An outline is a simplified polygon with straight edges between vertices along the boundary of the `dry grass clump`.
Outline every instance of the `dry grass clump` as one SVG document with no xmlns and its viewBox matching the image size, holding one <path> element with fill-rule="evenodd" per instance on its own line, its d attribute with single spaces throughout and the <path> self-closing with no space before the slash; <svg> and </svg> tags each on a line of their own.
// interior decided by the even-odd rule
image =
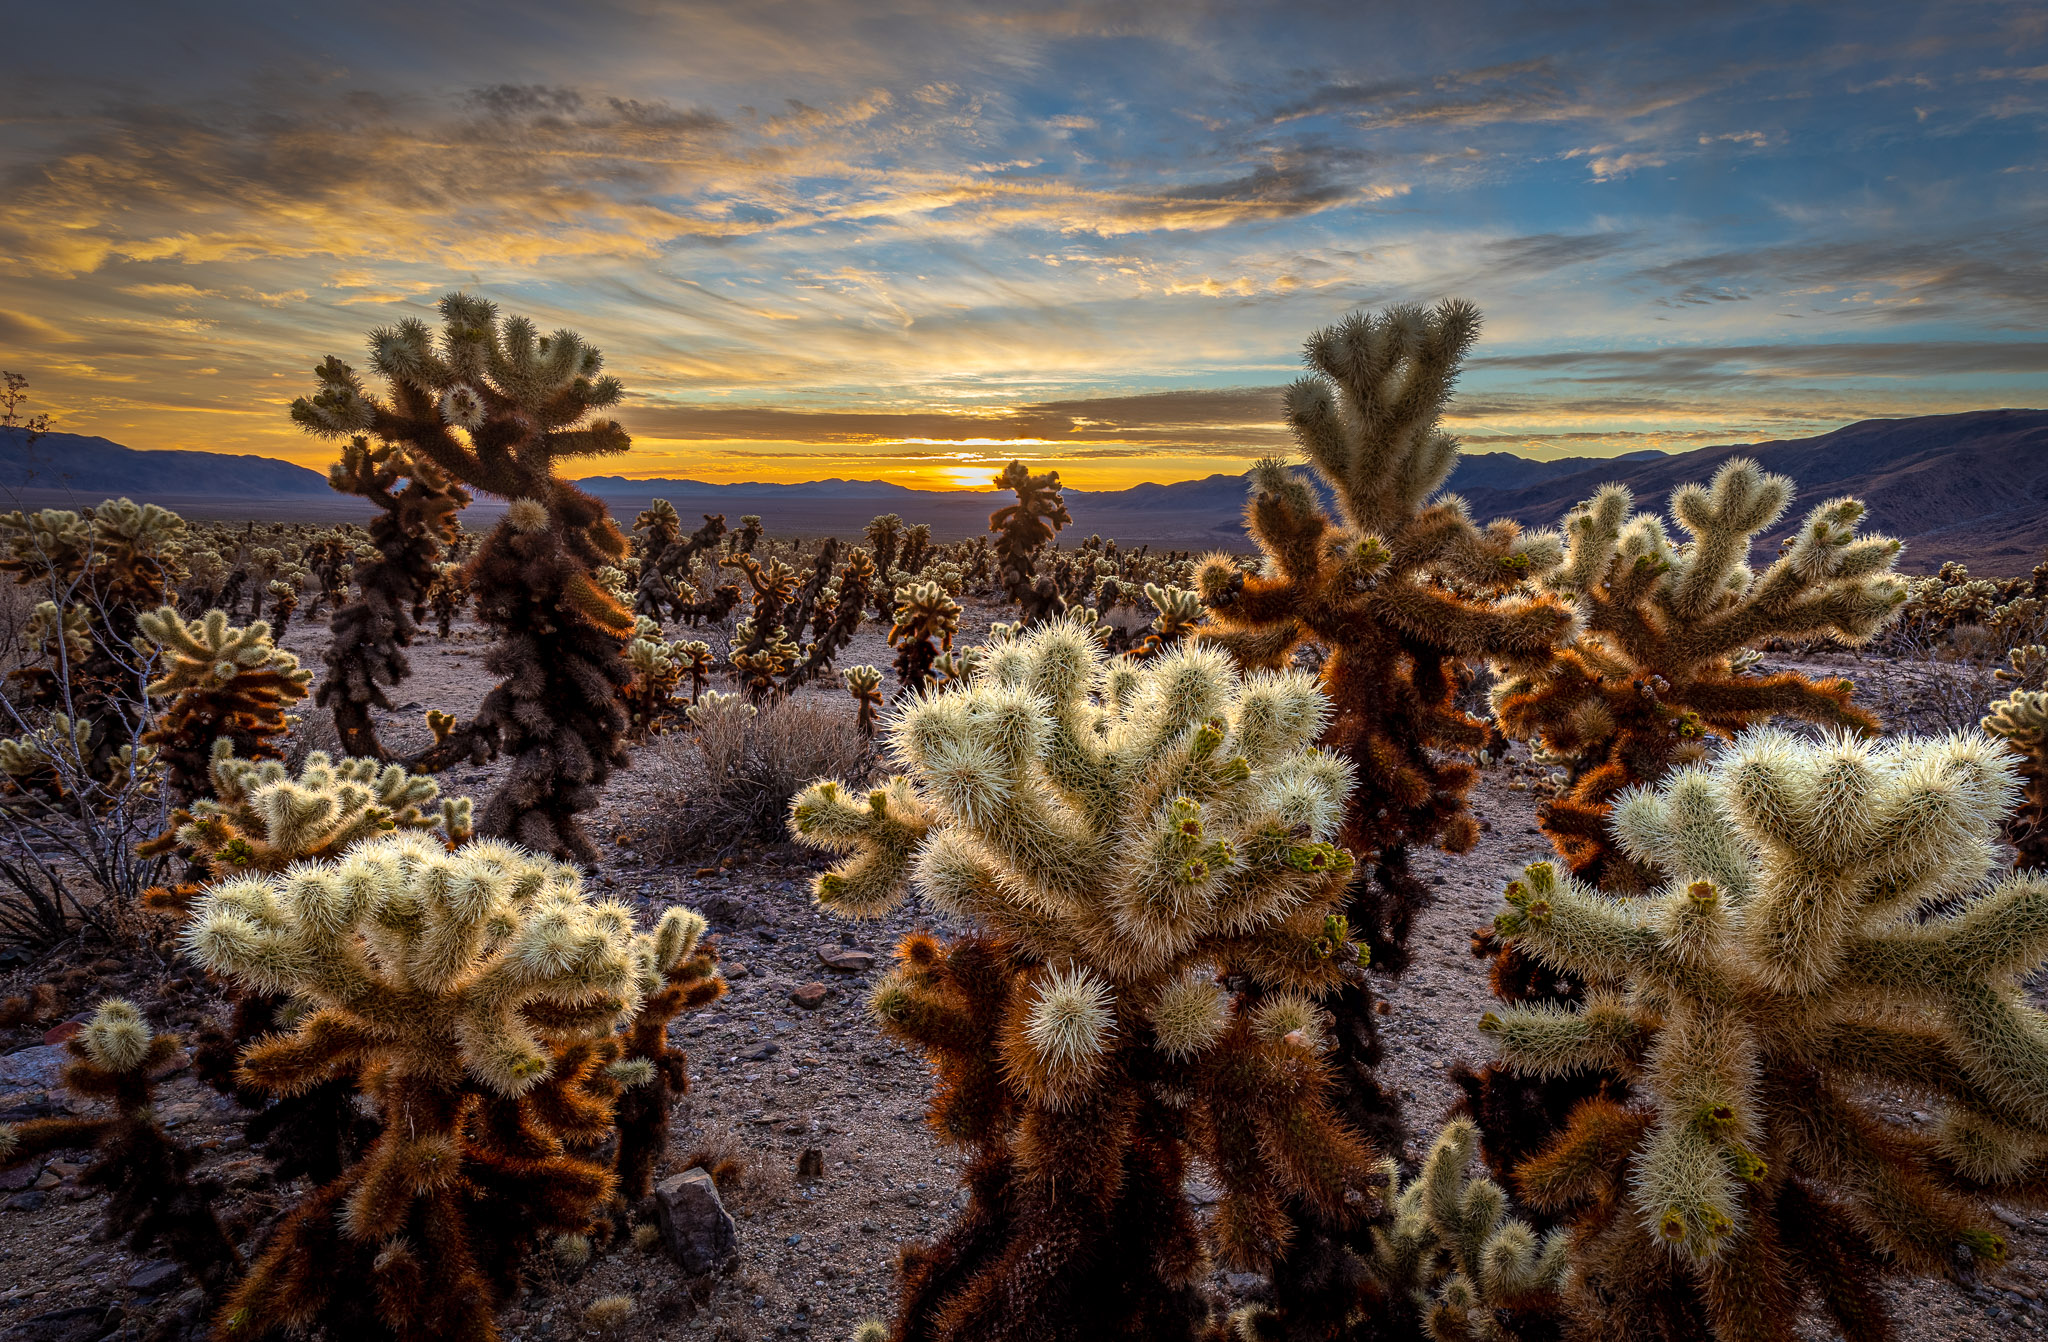
<svg viewBox="0 0 2048 1342">
<path fill-rule="evenodd" d="M 645 754 L 641 769 L 650 780 L 656 804 L 646 819 L 647 842 L 660 857 L 675 858 L 712 851 L 723 855 L 753 842 L 781 842 L 790 801 L 801 789 L 819 777 L 866 777 L 873 767 L 872 749 L 855 729 L 855 705 L 798 698 L 762 707 L 758 712 L 731 711 L 692 714 L 692 729 L 660 738 Z"/>
</svg>

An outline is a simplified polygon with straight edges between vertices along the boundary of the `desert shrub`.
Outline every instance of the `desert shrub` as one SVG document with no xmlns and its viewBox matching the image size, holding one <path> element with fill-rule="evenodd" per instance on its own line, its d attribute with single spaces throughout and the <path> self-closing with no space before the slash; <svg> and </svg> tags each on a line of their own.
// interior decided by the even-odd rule
<svg viewBox="0 0 2048 1342">
<path fill-rule="evenodd" d="M 1976 1264 L 2004 1256 L 1987 1201 L 2040 1203 L 2048 1131 L 2048 1020 L 2015 989 L 2048 955 L 2048 881 L 1994 874 L 1995 838 L 2016 797 L 2013 761 L 1983 735 L 1873 742 L 1832 735 L 1816 744 L 1768 729 L 1743 735 L 1712 764 L 1681 769 L 1659 788 L 1628 793 L 1615 808 L 1615 831 L 1631 857 L 1672 877 L 1651 897 L 1615 900 L 1539 863 L 1510 887 L 1498 930 L 1535 959 L 1588 985 L 1581 1005 L 1509 1007 L 1481 1023 L 1506 1067 L 1538 1078 L 1609 1068 L 1632 1082 L 1628 1099 L 1584 1101 L 1553 1144 L 1514 1168 L 1514 1182 L 1535 1209 L 1567 1217 L 1573 1238 L 1572 1304 L 1581 1337 L 1713 1337 L 1728 1342 L 1793 1338 L 1802 1302 L 1814 1297 L 1848 1337 L 1889 1336 L 1878 1278 L 1890 1272 L 1968 1276 Z M 1873 1089 L 1900 1089 L 1939 1113 L 1925 1133 L 1887 1122 Z"/>
<path fill-rule="evenodd" d="M 1212 1238 L 1227 1265 L 1263 1269 L 1287 1242 L 1304 1208 L 1340 1226 L 1373 1212 L 1378 1178 L 1365 1145 L 1330 1110 L 1319 999 L 1363 969 L 1338 907 L 1351 859 L 1333 844 L 1351 771 L 1313 746 L 1329 705 L 1305 676 L 1238 676 L 1217 649 L 1184 649 L 1138 664 L 1106 660 L 1087 627 L 1065 618 L 996 645 L 969 686 L 912 700 L 890 727 L 891 754 L 905 771 L 872 790 L 834 780 L 808 787 L 791 808 L 791 829 L 809 844 L 850 855 L 813 885 L 821 906 L 850 917 L 877 917 L 902 903 L 913 884 L 932 907 L 969 929 L 946 943 L 921 933 L 905 939 L 870 1002 L 885 1031 L 925 1052 L 938 1076 L 927 1122 L 941 1141 L 968 1149 L 967 1204 L 934 1244 L 904 1246 L 896 1339 L 1192 1338 L 1203 1324 L 1205 1246 L 1181 1187 L 1189 1160 L 1202 1157 L 1223 1187 Z"/>
<path fill-rule="evenodd" d="M 689 712 L 691 730 L 664 736 L 643 753 L 641 764 L 661 805 L 646 816 L 647 840 L 658 853 L 677 857 L 706 852 L 730 852 L 750 843 L 771 843 L 782 839 L 788 805 L 801 789 L 819 777 L 863 777 L 871 766 L 871 752 L 856 727 L 856 708 L 849 702 L 792 698 L 754 711 L 738 697 L 708 691 Z"/>
</svg>

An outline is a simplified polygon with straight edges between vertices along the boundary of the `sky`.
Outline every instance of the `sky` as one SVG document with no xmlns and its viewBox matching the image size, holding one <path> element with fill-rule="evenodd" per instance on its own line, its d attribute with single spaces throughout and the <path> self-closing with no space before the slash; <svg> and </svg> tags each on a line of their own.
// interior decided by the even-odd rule
<svg viewBox="0 0 2048 1342">
<path fill-rule="evenodd" d="M 54 427 L 148 448 L 258 453 L 321 468 L 335 455 L 285 413 L 327 353 L 363 367 L 365 336 L 458 288 L 594 342 L 629 392 L 617 412 L 636 446 L 597 470 L 708 481 L 882 478 L 924 488 L 980 488 L 1014 455 L 1086 489 L 1204 477 L 1289 448 L 1279 403 L 1307 335 L 1357 309 L 1462 296 L 1487 316 L 1446 423 L 1468 448 L 1554 458 L 1809 436 L 1857 420 L 2048 403 L 2048 8 L 2035 3 L 1477 2 L 977 4 L 967 0 L 756 0 L 728 5 L 638 0 L 66 3 L 14 10 L 0 100 L 0 367 L 25 374 Z"/>
</svg>

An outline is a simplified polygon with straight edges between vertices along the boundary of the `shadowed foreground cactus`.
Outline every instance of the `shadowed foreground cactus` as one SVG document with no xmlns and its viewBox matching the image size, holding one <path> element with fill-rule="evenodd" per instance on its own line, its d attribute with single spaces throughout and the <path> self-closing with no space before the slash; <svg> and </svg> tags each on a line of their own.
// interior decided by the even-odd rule
<svg viewBox="0 0 2048 1342">
<path fill-rule="evenodd" d="M 968 688 L 914 699 L 891 727 L 891 750 L 905 772 L 864 796 L 831 781 L 812 785 L 792 803 L 792 830 L 807 843 L 854 855 L 815 882 L 820 904 L 848 916 L 876 916 L 900 904 L 913 884 L 931 906 L 972 929 L 948 944 L 913 934 L 871 1000 L 885 1030 L 925 1051 L 939 1076 L 928 1120 L 941 1140 L 970 1150 L 969 1203 L 936 1243 L 905 1248 L 897 1339 L 1189 1338 L 1203 1322 L 1204 1247 L 1181 1190 L 1188 1159 L 1201 1155 L 1222 1187 L 1214 1238 L 1225 1263 L 1262 1268 L 1287 1241 L 1299 1206 L 1342 1224 L 1372 1213 L 1378 1181 L 1368 1150 L 1329 1110 L 1318 998 L 1363 971 L 1337 907 L 1350 858 L 1331 844 L 1351 777 L 1344 763 L 1311 747 L 1328 707 L 1309 679 L 1294 674 L 1239 678 L 1216 650 L 1177 650 L 1141 666 L 1105 662 L 1087 628 L 1064 619 L 995 646 Z"/>
<path fill-rule="evenodd" d="M 309 1006 L 292 1030 L 251 1047 L 242 1058 L 245 1083 L 285 1095 L 351 1074 L 380 1107 L 384 1131 L 362 1160 L 307 1196 L 276 1231 L 224 1309 L 219 1327 L 230 1338 L 320 1326 L 341 1337 L 386 1336 L 405 1341 L 496 1338 L 495 1307 L 507 1297 L 537 1236 L 580 1232 L 614 1193 L 614 1172 L 583 1154 L 610 1130 L 620 1079 L 604 1069 L 618 1057 L 615 1027 L 633 1014 L 657 961 L 622 906 L 588 900 L 574 868 L 501 844 L 476 842 L 454 853 L 413 834 L 360 842 L 338 862 L 297 864 L 282 875 L 231 879 L 208 890 L 183 938 L 193 958 L 255 992 L 293 994 Z M 652 940 L 686 942 L 693 915 L 671 909 Z"/>
<path fill-rule="evenodd" d="M 1583 1102 L 1554 1144 L 1515 1170 L 1516 1184 L 1535 1209 L 1571 1217 L 1578 1331 L 1587 1338 L 1714 1337 L 1726 1342 L 1792 1339 L 1802 1299 L 1813 1294 L 1849 1337 L 1892 1336 L 1875 1280 L 1886 1271 L 1967 1276 L 1977 1263 L 2003 1257 L 1985 1200 L 2038 1204 L 2048 1197 L 2048 1022 L 2016 986 L 2048 958 L 2048 880 L 2009 878 L 1989 883 L 1995 835 L 2015 796 L 2010 758 L 1983 737 L 1872 743 L 1834 736 L 1814 745 L 1768 729 L 1744 735 L 1713 766 L 1682 769 L 1660 789 L 1630 792 L 1615 807 L 1615 830 L 1627 856 L 1674 875 L 1658 895 L 1615 901 L 1538 863 L 1510 888 L 1499 931 L 1536 958 L 1589 984 L 1582 1007 L 1511 1007 L 1482 1021 L 1506 1068 L 1537 1077 L 1612 1068 L 1632 1081 L 1632 1100 Z M 1939 1113 L 1928 1133 L 1887 1122 L 1869 1089 L 1905 1091 Z"/>
<path fill-rule="evenodd" d="M 1783 555 L 1760 574 L 1747 567 L 1752 539 L 1782 516 L 1794 493 L 1793 481 L 1736 458 L 1719 468 L 1710 486 L 1687 485 L 1671 494 L 1670 513 L 1690 539 L 1674 545 L 1656 515 L 1630 513 L 1631 495 L 1611 485 L 1567 516 L 1565 561 L 1539 581 L 1546 590 L 1575 605 L 1581 628 L 1548 665 L 1503 671 L 1492 694 L 1500 723 L 1509 736 L 1535 740 L 1571 764 L 1572 791 L 1540 807 L 1538 820 L 1575 876 L 1609 889 L 1644 889 L 1658 875 L 1621 864 L 1606 821 L 1612 800 L 1628 787 L 1659 782 L 1678 764 L 1701 759 L 1706 743 L 1783 716 L 1867 733 L 1878 724 L 1850 701 L 1852 686 L 1841 677 L 1817 681 L 1797 672 L 1751 675 L 1734 658 L 1770 639 L 1824 636 L 1852 647 L 1866 642 L 1894 616 L 1906 590 L 1891 568 L 1902 546 L 1893 538 L 1856 536 L 1864 505 L 1844 497 L 1815 506 Z"/>
<path fill-rule="evenodd" d="M 107 1223 L 138 1254 L 160 1246 L 211 1294 L 242 1270 L 241 1258 L 211 1209 L 221 1187 L 191 1178 L 192 1153 L 167 1135 L 151 1105 L 155 1079 L 173 1068 L 181 1051 L 178 1036 L 155 1034 L 130 1002 L 113 998 L 101 1003 L 92 1021 L 67 1044 L 74 1059 L 63 1073 L 66 1086 L 82 1098 L 110 1103 L 116 1111 L 109 1117 L 36 1119 L 16 1126 L 0 1124 L 0 1169 L 55 1150 L 93 1145 L 98 1156 L 79 1178 L 82 1185 L 108 1192 Z"/>
</svg>

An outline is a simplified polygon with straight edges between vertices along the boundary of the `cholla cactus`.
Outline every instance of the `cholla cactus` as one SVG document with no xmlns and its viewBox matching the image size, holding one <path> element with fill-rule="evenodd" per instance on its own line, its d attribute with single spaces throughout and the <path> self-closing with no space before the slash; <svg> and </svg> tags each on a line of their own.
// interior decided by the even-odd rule
<svg viewBox="0 0 2048 1342">
<path fill-rule="evenodd" d="M 1953 1272 L 2002 1255 L 1983 1197 L 2039 1199 L 2040 1155 L 2048 1147 L 2048 1020 L 2016 988 L 2048 955 L 2048 881 L 2009 878 L 1987 888 L 1997 830 L 2015 795 L 2011 760 L 1981 736 L 1874 743 L 1833 735 L 1816 745 L 1767 729 L 1743 735 L 1712 766 L 1681 769 L 1661 789 L 1630 792 L 1615 809 L 1616 831 L 1629 855 L 1673 877 L 1654 897 L 1615 901 L 1539 863 L 1510 887 L 1499 930 L 1535 957 L 1592 985 L 1581 1008 L 1511 1007 L 1481 1023 L 1507 1068 L 1541 1077 L 1589 1068 L 1618 1069 L 1633 1082 L 1631 1102 L 1587 1101 L 1551 1147 L 1519 1167 L 1516 1182 L 1538 1210 L 1572 1212 L 1582 1311 L 1600 1337 L 1790 1338 L 1802 1294 L 1813 1290 L 1849 1336 L 1883 1335 L 1882 1305 L 1871 1284 L 1880 1271 Z M 1941 1113 L 1925 1137 L 1887 1123 L 1869 1089 L 1905 1089 Z"/>
<path fill-rule="evenodd" d="M 329 483 L 335 490 L 359 496 L 378 507 L 369 529 L 374 558 L 356 564 L 353 600 L 336 608 L 329 623 L 334 637 L 324 657 L 328 670 L 315 701 L 332 712 L 345 754 L 384 760 L 390 755 L 377 736 L 370 710 L 393 708 L 385 689 L 400 684 L 411 671 L 405 651 L 417 634 L 415 610 L 425 601 L 435 602 L 445 638 L 458 601 L 459 576 L 443 573 L 441 557 L 459 529 L 458 514 L 472 496 L 428 454 L 391 440 L 375 444 L 359 433 L 351 438 L 340 461 L 329 469 Z"/>
<path fill-rule="evenodd" d="M 854 855 L 815 881 L 817 900 L 839 914 L 872 918 L 897 906 L 913 883 L 932 907 L 973 929 L 948 945 L 914 934 L 871 999 L 885 1030 L 927 1051 L 940 1079 L 928 1121 L 941 1139 L 973 1150 L 968 1207 L 936 1245 L 906 1249 L 897 1337 L 939 1339 L 1182 1335 L 1203 1252 L 1180 1187 L 1187 1159 L 1199 1153 L 1224 1186 L 1215 1232 L 1227 1263 L 1262 1267 L 1286 1241 L 1300 1206 L 1339 1224 L 1371 1212 L 1374 1174 L 1362 1143 L 1333 1116 L 1323 1095 L 1321 995 L 1362 975 L 1362 954 L 1336 911 L 1351 859 L 1332 843 L 1351 776 L 1343 762 L 1312 747 L 1329 708 L 1310 680 L 1297 674 L 1239 678 L 1215 649 L 1180 650 L 1142 665 L 1107 662 L 1084 627 L 1062 619 L 995 648 L 969 688 L 914 699 L 891 727 L 891 750 L 905 772 L 864 795 L 836 782 L 814 783 L 792 803 L 792 829 L 804 843 Z"/>
<path fill-rule="evenodd" d="M 254 873 L 279 874 L 298 861 L 336 859 L 356 842 L 397 831 L 431 835 L 450 850 L 468 841 L 472 832 L 472 806 L 469 798 L 443 797 L 433 779 L 411 774 L 398 764 L 382 765 L 364 757 L 333 762 L 324 752 L 313 751 L 295 776 L 278 760 L 251 760 L 236 755 L 231 741 L 223 737 L 214 744 L 208 773 L 211 795 L 174 814 L 171 832 L 152 844 L 160 851 L 173 843 L 218 879 Z"/>
<path fill-rule="evenodd" d="M 155 1081 L 176 1066 L 182 1049 L 178 1036 L 154 1033 L 134 1005 L 124 999 L 107 999 L 68 1046 L 73 1058 L 64 1074 L 65 1085 L 82 1099 L 110 1103 L 115 1113 L 106 1117 L 35 1119 L 17 1126 L 0 1124 L 0 1167 L 17 1164 L 50 1151 L 93 1146 L 98 1156 L 79 1178 L 83 1185 L 108 1192 L 107 1224 L 139 1254 L 161 1246 L 211 1293 L 241 1270 L 242 1260 L 214 1214 L 212 1203 L 222 1190 L 217 1183 L 192 1179 L 193 1154 L 166 1134 L 151 1103 Z"/>
<path fill-rule="evenodd" d="M 628 544 L 599 501 L 560 476 L 560 464 L 572 458 L 623 453 L 631 441 L 617 422 L 589 417 L 621 400 L 619 380 L 601 375 L 602 355 L 571 331 L 540 336 L 528 318 L 499 319 L 494 303 L 453 293 L 439 304 L 443 324 L 438 348 L 426 324 L 413 318 L 371 334 L 372 364 L 386 381 L 387 399 L 370 394 L 352 369 L 331 357 L 315 368 L 321 391 L 292 403 L 292 418 L 321 436 L 371 435 L 435 466 L 452 480 L 510 501 L 506 513 L 481 544 L 469 570 L 478 616 L 499 635 L 488 664 L 505 679 L 487 695 L 473 723 L 442 736 L 415 764 L 426 769 L 507 752 L 515 761 L 480 818 L 483 832 L 594 865 L 599 854 L 580 821 L 614 768 L 624 763 L 627 715 L 616 693 L 631 677 L 622 657 L 633 619 L 592 575 L 625 556 Z"/>
<path fill-rule="evenodd" d="M 889 619 L 892 612 L 892 596 L 895 586 L 889 579 L 895 568 L 904 524 L 900 516 L 892 513 L 876 516 L 867 524 L 864 533 L 869 545 L 874 573 L 871 594 L 875 601 L 875 619 Z"/>
<path fill-rule="evenodd" d="M 313 678 L 291 654 L 276 647 L 267 624 L 259 620 L 244 628 L 231 627 L 224 612 L 212 610 L 202 620 L 188 622 L 171 606 L 139 617 L 140 630 L 162 654 L 161 675 L 147 686 L 150 697 L 171 699 L 143 740 L 157 749 L 172 790 L 186 798 L 204 795 L 216 741 L 227 741 L 237 755 L 267 758 L 278 754 L 274 740 L 288 729 L 283 710 L 307 695 Z"/>
<path fill-rule="evenodd" d="M 916 693 L 930 685 L 934 667 L 942 651 L 950 651 L 958 627 L 962 608 L 935 583 L 921 582 L 897 588 L 897 603 L 888 643 L 899 650 L 895 663 L 899 692 Z"/>
<path fill-rule="evenodd" d="M 764 534 L 763 519 L 758 515 L 741 515 L 739 529 L 726 537 L 726 548 L 729 554 L 738 555 L 751 553 Z"/>
<path fill-rule="evenodd" d="M 433 578 L 426 592 L 425 599 L 435 615 L 438 635 L 445 640 L 451 636 L 453 621 L 469 598 L 469 586 L 463 567 L 454 563 L 444 563 L 436 566 Z"/>
<path fill-rule="evenodd" d="M 1284 1294 L 1275 1310 L 1257 1308 L 1239 1321 L 1238 1332 L 1247 1341 L 1316 1335 L 1429 1339 L 1434 1342 L 1546 1342 L 1557 1337 L 1568 1266 L 1568 1235 L 1560 1230 L 1540 1237 L 1510 1211 L 1506 1191 L 1486 1177 L 1469 1177 L 1477 1136 L 1471 1124 L 1458 1118 L 1445 1126 L 1425 1158 L 1416 1181 L 1403 1188 L 1395 1162 L 1382 1162 L 1392 1214 L 1387 1223 L 1372 1228 L 1370 1249 L 1359 1273 L 1361 1296 L 1340 1320 L 1305 1321 Z M 1371 1321 L 1362 1333 L 1344 1326 L 1358 1316 Z M 1327 1334 L 1313 1331 L 1318 1321 L 1330 1329 Z"/>
<path fill-rule="evenodd" d="M 1853 686 L 1839 677 L 1816 681 L 1796 672 L 1750 675 L 1734 659 L 1767 639 L 1827 637 L 1851 646 L 1867 642 L 1896 613 L 1905 589 L 1892 570 L 1900 542 L 1855 534 L 1864 505 L 1842 497 L 1814 507 L 1784 554 L 1759 574 L 1746 566 L 1753 538 L 1781 517 L 1795 491 L 1792 481 L 1737 458 L 1722 465 L 1709 486 L 1685 485 L 1670 496 L 1671 515 L 1691 539 L 1673 545 L 1657 516 L 1631 513 L 1630 492 L 1611 485 L 1565 519 L 1565 562 L 1540 580 L 1545 588 L 1575 606 L 1581 629 L 1546 667 L 1502 670 L 1493 693 L 1500 724 L 1510 736 L 1534 740 L 1572 766 L 1573 789 L 1540 809 L 1538 820 L 1576 876 L 1614 889 L 1643 889 L 1656 874 L 1619 866 L 1606 821 L 1612 799 L 1628 787 L 1658 781 L 1675 765 L 1701 758 L 1707 738 L 1725 738 L 1779 716 L 1867 732 L 1876 721 L 1849 701 Z"/>
<path fill-rule="evenodd" d="M 635 940 L 635 960 L 641 1004 L 622 1035 L 622 1056 L 607 1069 L 625 1084 L 617 1106 L 618 1141 L 616 1203 L 628 1208 L 650 1193 L 657 1165 L 668 1146 L 670 1112 L 675 1102 L 689 1093 L 685 1053 L 670 1046 L 668 1032 L 671 1022 L 683 1012 L 703 1007 L 723 996 L 727 985 L 717 974 L 717 946 L 703 939 L 706 920 L 693 910 L 671 908 L 652 932 Z"/>
<path fill-rule="evenodd" d="M 1148 583 L 1143 586 L 1144 595 L 1159 612 L 1151 626 L 1151 631 L 1133 650 L 1133 655 L 1142 658 L 1152 657 L 1176 646 L 1192 633 L 1201 621 L 1203 609 L 1199 595 L 1191 590 Z"/>
<path fill-rule="evenodd" d="M 695 658 L 687 649 L 703 646 L 708 661 L 708 645 L 667 641 L 661 637 L 659 624 L 643 615 L 637 618 L 635 635 L 626 648 L 626 660 L 632 671 L 632 680 L 620 694 L 631 716 L 631 735 L 642 738 L 661 729 L 674 714 L 676 691 L 682 680 L 695 666 Z"/>
<path fill-rule="evenodd" d="M 720 566 L 740 569 L 753 589 L 749 614 L 737 626 L 730 646 L 734 679 L 749 699 L 757 703 L 786 692 L 786 682 L 806 650 L 792 640 L 783 625 L 783 615 L 795 591 L 796 574 L 788 565 L 773 557 L 764 565 L 750 553 L 742 552 L 720 562 Z"/>
<path fill-rule="evenodd" d="M 1309 338 L 1305 356 L 1314 372 L 1287 391 L 1287 419 L 1311 464 L 1334 494 L 1338 516 L 1329 516 L 1308 484 L 1275 459 L 1258 464 L 1246 524 L 1265 557 L 1259 573 L 1244 574 L 1227 555 L 1203 559 L 1194 582 L 1212 617 L 1198 636 L 1227 649 L 1246 667 L 1279 666 L 1305 640 L 1329 649 L 1322 680 L 1337 709 L 1328 745 L 1354 763 L 1360 774 L 1343 837 L 1348 847 L 1378 859 L 1376 878 L 1355 888 L 1351 914 L 1383 968 L 1403 967 L 1409 926 L 1428 892 L 1406 869 L 1406 845 L 1432 842 L 1459 853 L 1472 847 L 1479 829 L 1463 805 L 1475 769 L 1453 755 L 1483 746 L 1487 728 L 1455 706 L 1455 669 L 1463 660 L 1490 657 L 1541 665 L 1571 617 L 1556 600 L 1521 595 L 1522 584 L 1561 558 L 1555 538 L 1524 534 L 1510 521 L 1477 527 L 1455 497 L 1429 502 L 1457 464 L 1458 443 L 1437 428 L 1464 354 L 1478 336 L 1480 314 L 1469 304 L 1449 299 L 1431 310 L 1401 306 L 1378 315 L 1358 314 Z"/>
<path fill-rule="evenodd" d="M 2022 801 L 2006 824 L 2006 838 L 2018 852 L 2019 866 L 2035 869 L 2048 868 L 2048 689 L 2019 690 L 1992 704 L 1981 725 L 1986 732 L 2003 740 L 2017 758 L 2023 785 Z M 2012 660 L 2020 673 L 2030 670 L 2031 663 L 2016 651 Z"/>
<path fill-rule="evenodd" d="M 509 846 L 479 841 L 454 852 L 418 835 L 398 834 L 358 843 L 339 861 L 299 863 L 285 873 L 230 879 L 210 888 L 184 933 L 185 948 L 198 962 L 254 992 L 293 994 L 309 1007 L 290 1033 L 259 1042 L 242 1056 L 245 1082 L 286 1095 L 351 1071 L 384 1112 L 384 1130 L 364 1159 L 309 1196 L 279 1230 L 224 1308 L 223 1328 L 256 1337 L 279 1327 L 323 1327 L 340 1337 L 380 1332 L 404 1339 L 498 1336 L 493 1314 L 537 1236 L 578 1232 L 614 1191 L 613 1173 L 580 1153 L 609 1130 L 617 1081 L 602 1069 L 618 1055 L 614 1029 L 637 1009 L 654 964 L 625 907 L 588 900 L 575 868 Z M 672 912 L 656 935 L 681 942 L 688 916 Z"/>
<path fill-rule="evenodd" d="M 882 706 L 881 686 L 883 673 L 877 668 L 865 664 L 845 669 L 843 679 L 848 692 L 858 704 L 857 729 L 863 739 L 873 739 L 877 726 L 877 716 Z"/>
<path fill-rule="evenodd" d="M 874 590 L 875 565 L 864 551 L 853 550 L 832 584 L 823 590 L 814 608 L 811 621 L 814 640 L 805 650 L 803 660 L 789 678 L 792 685 L 802 685 L 830 668 L 835 657 L 845 650 L 864 621 L 867 604 Z M 791 633 L 800 637 L 803 629 L 792 626 Z"/>
<path fill-rule="evenodd" d="M 1059 616 L 1067 606 L 1051 577 L 1037 573 L 1036 555 L 1072 519 L 1064 501 L 1057 471 L 1035 475 L 1014 459 L 994 480 L 997 487 L 1015 491 L 1016 501 L 997 510 L 989 519 L 989 531 L 997 533 L 996 562 L 998 580 L 1011 601 L 1020 606 L 1020 623 L 1027 627 Z"/>
</svg>

